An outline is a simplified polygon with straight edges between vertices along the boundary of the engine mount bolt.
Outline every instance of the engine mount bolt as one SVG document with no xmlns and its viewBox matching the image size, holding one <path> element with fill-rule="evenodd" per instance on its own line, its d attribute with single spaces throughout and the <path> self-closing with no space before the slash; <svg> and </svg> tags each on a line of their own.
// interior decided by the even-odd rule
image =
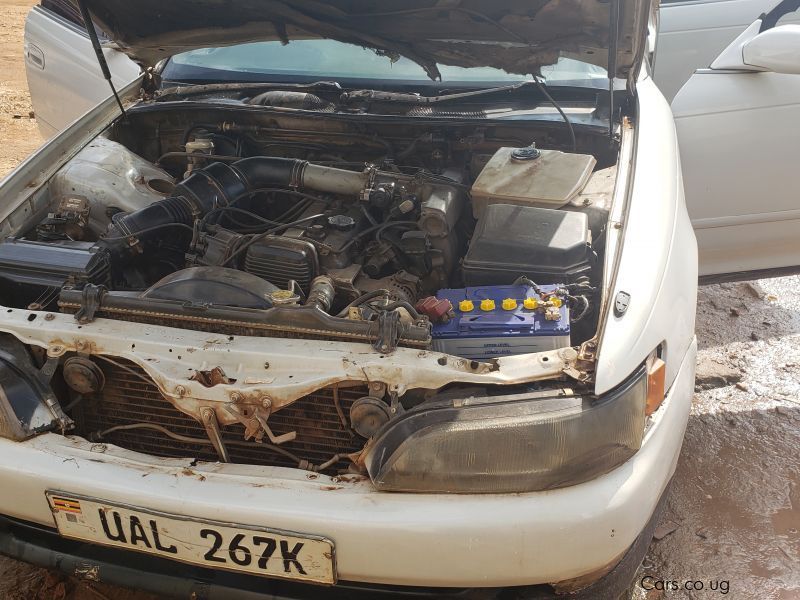
<svg viewBox="0 0 800 600">
<path fill-rule="evenodd" d="M 272 400 L 268 397 L 264 397 L 263 399 L 262 397 L 261 403 L 264 408 L 271 408 L 272 404 Z"/>
<path fill-rule="evenodd" d="M 180 385 L 175 388 L 175 394 L 180 397 L 183 397 L 186 393 L 186 389 L 184 386 Z"/>
<path fill-rule="evenodd" d="M 45 316 L 45 320 L 47 321 L 51 321 L 55 319 L 55 315 L 52 313 L 47 313 Z"/>
</svg>

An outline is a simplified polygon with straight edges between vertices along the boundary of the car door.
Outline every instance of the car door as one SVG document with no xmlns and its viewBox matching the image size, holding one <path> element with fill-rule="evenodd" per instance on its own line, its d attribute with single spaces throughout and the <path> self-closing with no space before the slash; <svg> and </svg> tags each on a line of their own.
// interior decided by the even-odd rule
<svg viewBox="0 0 800 600">
<path fill-rule="evenodd" d="M 40 130 L 45 138 L 50 137 L 110 95 L 110 88 L 104 79 L 79 12 L 69 0 L 42 0 L 40 4 L 33 7 L 26 20 L 24 49 L 27 78 L 33 106 Z M 139 67 L 122 53 L 116 50 L 106 41 L 103 47 L 115 86 L 119 89 L 137 77 L 140 71 Z"/>
<path fill-rule="evenodd" d="M 679 139 L 687 205 L 697 236 L 700 255 L 700 274 L 708 279 L 734 278 L 761 274 L 766 270 L 776 273 L 788 272 L 800 264 L 800 192 L 797 185 L 797 151 L 800 138 L 800 25 L 772 24 L 800 5 L 800 0 L 784 0 L 772 13 L 754 23 L 713 62 L 711 68 L 698 70 L 675 97 L 672 105 Z"/>
<path fill-rule="evenodd" d="M 771 11 L 780 0 L 662 0 L 660 8 L 660 24 L 658 42 L 658 54 L 654 69 L 654 79 L 668 101 L 672 101 L 676 94 L 697 69 L 709 67 L 715 58 L 761 14 Z M 800 15 L 786 15 L 786 22 L 800 22 Z"/>
</svg>

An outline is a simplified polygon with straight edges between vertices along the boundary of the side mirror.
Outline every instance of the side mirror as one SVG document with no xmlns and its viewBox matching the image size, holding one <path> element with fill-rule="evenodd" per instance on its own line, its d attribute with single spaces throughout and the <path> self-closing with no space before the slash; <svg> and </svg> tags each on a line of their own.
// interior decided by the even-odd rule
<svg viewBox="0 0 800 600">
<path fill-rule="evenodd" d="M 743 46 L 742 51 L 743 61 L 745 65 L 777 73 L 788 74 L 800 74 L 800 25 L 791 24 L 774 27 L 758 34 Z"/>
<path fill-rule="evenodd" d="M 762 17 L 751 25 L 719 55 L 711 65 L 711 69 L 720 70 L 762 72 L 766 71 L 785 74 L 800 74 L 800 25 L 790 24 L 773 27 L 762 31 L 763 27 Z"/>
</svg>

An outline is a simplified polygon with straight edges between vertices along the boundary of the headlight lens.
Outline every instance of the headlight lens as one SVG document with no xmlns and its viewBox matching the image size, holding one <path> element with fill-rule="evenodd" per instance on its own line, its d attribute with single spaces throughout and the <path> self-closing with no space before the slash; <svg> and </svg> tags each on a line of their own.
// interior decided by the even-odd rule
<svg viewBox="0 0 800 600">
<path fill-rule="evenodd" d="M 413 409 L 388 425 L 368 451 L 365 464 L 375 485 L 379 490 L 438 493 L 497 493 L 526 492 L 564 487 L 584 482 L 612 470 L 630 458 L 641 446 L 645 428 L 645 410 L 647 391 L 647 373 L 643 366 L 635 375 L 616 389 L 601 397 L 542 397 L 542 393 L 497 397 L 470 398 Z"/>
</svg>

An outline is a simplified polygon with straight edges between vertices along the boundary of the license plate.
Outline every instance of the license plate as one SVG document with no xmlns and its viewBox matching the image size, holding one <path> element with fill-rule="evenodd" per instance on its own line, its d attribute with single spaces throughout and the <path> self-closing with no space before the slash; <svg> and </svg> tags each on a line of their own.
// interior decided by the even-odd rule
<svg viewBox="0 0 800 600">
<path fill-rule="evenodd" d="M 78 495 L 48 490 L 47 495 L 60 535 L 66 537 L 155 555 L 190 564 L 263 576 L 328 584 L 335 583 L 335 555 L 333 542 L 323 537 L 276 530 L 261 527 L 192 519 L 131 506 L 120 505 Z"/>
</svg>

